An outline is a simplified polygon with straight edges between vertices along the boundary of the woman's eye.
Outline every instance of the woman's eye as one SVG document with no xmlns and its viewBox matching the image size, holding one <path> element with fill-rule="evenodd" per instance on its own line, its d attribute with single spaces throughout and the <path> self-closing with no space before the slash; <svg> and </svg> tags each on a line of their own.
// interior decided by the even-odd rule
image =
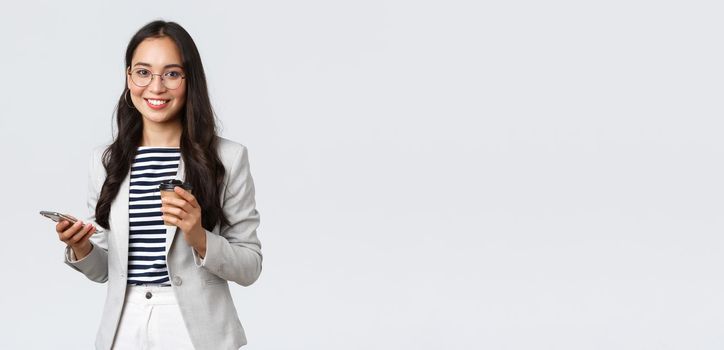
<svg viewBox="0 0 724 350">
<path fill-rule="evenodd" d="M 135 71 L 138 76 L 142 77 L 146 77 L 150 75 L 150 72 L 148 70 L 144 69 L 139 69 Z"/>
<path fill-rule="evenodd" d="M 165 73 L 165 77 L 172 79 L 177 79 L 181 77 L 182 76 L 181 72 L 175 71 L 170 71 Z"/>
</svg>

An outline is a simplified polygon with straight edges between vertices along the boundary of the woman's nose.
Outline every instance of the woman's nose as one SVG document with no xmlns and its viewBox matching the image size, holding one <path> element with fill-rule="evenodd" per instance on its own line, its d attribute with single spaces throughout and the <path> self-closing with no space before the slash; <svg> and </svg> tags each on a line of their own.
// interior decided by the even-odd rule
<svg viewBox="0 0 724 350">
<path fill-rule="evenodd" d="M 166 89 L 163 83 L 162 79 L 160 75 L 153 75 L 153 77 L 148 87 L 149 91 L 155 93 L 164 92 Z"/>
</svg>

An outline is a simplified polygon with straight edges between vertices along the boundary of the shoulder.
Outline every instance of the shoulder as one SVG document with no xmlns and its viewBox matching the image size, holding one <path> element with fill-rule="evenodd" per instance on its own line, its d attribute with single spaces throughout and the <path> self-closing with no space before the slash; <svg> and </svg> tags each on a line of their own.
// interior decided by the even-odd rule
<svg viewBox="0 0 724 350">
<path fill-rule="evenodd" d="M 217 135 L 218 143 L 218 149 L 219 153 L 234 153 L 243 151 L 247 148 L 243 144 Z"/>
<path fill-rule="evenodd" d="M 91 151 L 91 156 L 94 158 L 99 158 L 110 145 L 106 144 L 103 144 L 99 145 L 94 146 Z"/>
<path fill-rule="evenodd" d="M 226 165 L 230 165 L 235 163 L 240 159 L 245 157 L 247 152 L 247 148 L 242 144 L 238 142 L 225 138 L 217 136 L 218 140 L 217 151 L 222 162 Z"/>
<path fill-rule="evenodd" d="M 107 148 L 110 147 L 110 144 L 100 144 L 102 145 L 97 145 L 92 148 L 89 157 L 89 161 L 91 164 L 92 169 L 93 168 L 97 168 L 100 164 L 100 168 L 102 168 L 102 161 L 103 155 Z"/>
<path fill-rule="evenodd" d="M 106 175 L 105 168 L 103 165 L 103 155 L 106 149 L 111 145 L 106 144 L 104 145 L 98 145 L 92 148 L 89 156 L 88 163 L 88 170 L 91 181 L 96 186 L 98 191 L 100 191 L 100 185 L 102 185 Z"/>
</svg>

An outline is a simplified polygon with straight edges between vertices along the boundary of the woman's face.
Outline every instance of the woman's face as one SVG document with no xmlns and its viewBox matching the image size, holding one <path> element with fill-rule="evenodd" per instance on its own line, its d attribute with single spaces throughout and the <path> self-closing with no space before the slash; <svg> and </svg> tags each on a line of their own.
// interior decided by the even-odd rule
<svg viewBox="0 0 724 350">
<path fill-rule="evenodd" d="M 175 122 L 185 102 L 186 94 L 186 80 L 178 77 L 185 75 L 183 69 L 181 55 L 174 41 L 168 37 L 148 38 L 141 42 L 134 53 L 129 71 L 131 75 L 127 75 L 127 85 L 130 92 L 132 103 L 142 115 L 144 119 L 144 125 L 148 122 L 163 124 L 169 122 Z M 153 77 L 147 86 L 138 86 L 137 82 L 143 82 L 143 78 Z M 169 90 L 166 84 L 174 88 L 177 83 L 178 87 Z M 165 77 L 165 82 L 160 78 Z M 171 81 L 176 78 L 175 82 Z"/>
</svg>

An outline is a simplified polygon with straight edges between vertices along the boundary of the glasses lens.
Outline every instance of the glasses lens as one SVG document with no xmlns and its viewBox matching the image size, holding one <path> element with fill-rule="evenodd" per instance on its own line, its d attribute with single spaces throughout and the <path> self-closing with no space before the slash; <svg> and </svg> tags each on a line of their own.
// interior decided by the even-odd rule
<svg viewBox="0 0 724 350">
<path fill-rule="evenodd" d="M 136 86 L 143 87 L 149 85 L 151 81 L 153 76 L 149 70 L 141 68 L 137 68 L 131 72 L 131 79 Z"/>
<path fill-rule="evenodd" d="M 181 72 L 177 71 L 169 71 L 163 74 L 163 82 L 166 88 L 170 89 L 174 89 L 178 88 L 183 80 L 183 75 Z"/>
</svg>

